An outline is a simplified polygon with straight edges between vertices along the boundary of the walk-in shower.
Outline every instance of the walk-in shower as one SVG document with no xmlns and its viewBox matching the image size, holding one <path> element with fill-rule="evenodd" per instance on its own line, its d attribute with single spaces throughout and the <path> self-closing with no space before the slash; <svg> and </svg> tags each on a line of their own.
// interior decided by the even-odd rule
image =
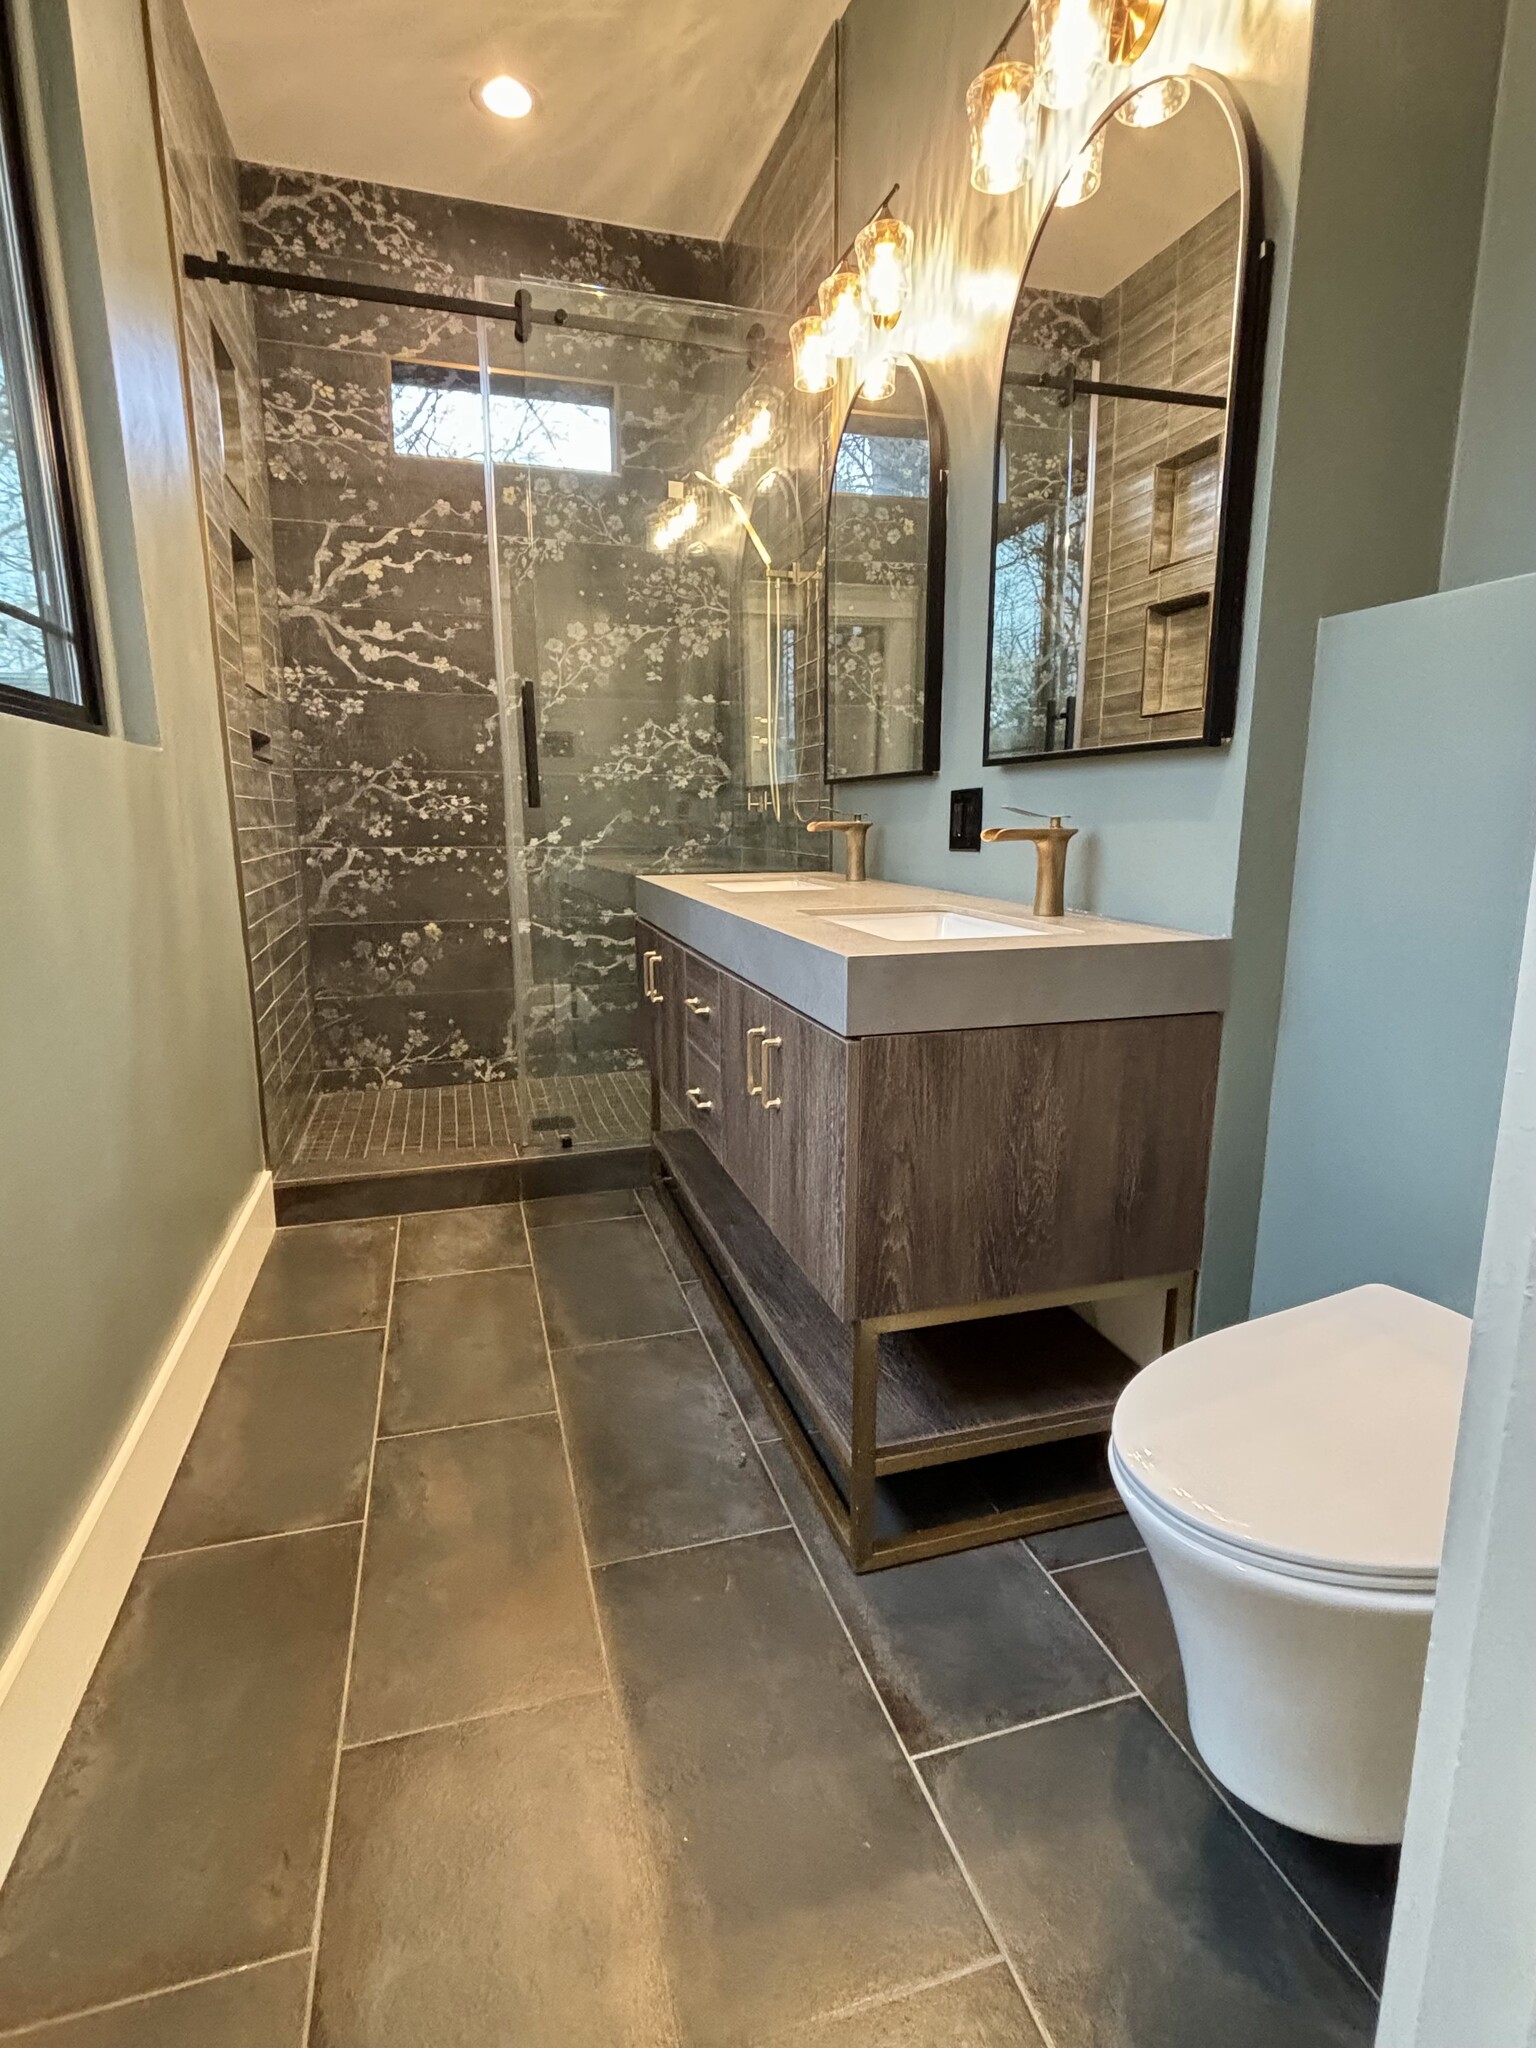
<svg viewBox="0 0 1536 2048">
<path fill-rule="evenodd" d="M 388 292 L 353 313 L 367 339 L 317 366 L 302 296 L 267 288 L 269 304 L 292 305 L 291 338 L 264 342 L 263 385 L 284 692 L 291 710 L 305 921 L 318 1053 L 314 1101 L 279 1169 L 291 1178 L 643 1141 L 650 1094 L 635 1042 L 632 881 L 643 872 L 825 865 L 824 844 L 802 829 L 824 804 L 819 666 L 824 434 L 818 404 L 794 391 L 780 322 L 733 306 L 530 279 L 478 279 L 475 296 L 523 317 L 473 317 Z"/>
</svg>

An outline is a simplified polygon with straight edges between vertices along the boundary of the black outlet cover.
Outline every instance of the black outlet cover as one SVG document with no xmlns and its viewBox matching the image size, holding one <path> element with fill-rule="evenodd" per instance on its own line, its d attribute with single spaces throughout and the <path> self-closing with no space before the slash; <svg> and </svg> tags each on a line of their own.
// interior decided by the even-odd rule
<svg viewBox="0 0 1536 2048">
<path fill-rule="evenodd" d="M 983 791 L 980 787 L 954 790 L 950 794 L 949 849 L 953 851 L 980 851 L 983 816 Z"/>
</svg>

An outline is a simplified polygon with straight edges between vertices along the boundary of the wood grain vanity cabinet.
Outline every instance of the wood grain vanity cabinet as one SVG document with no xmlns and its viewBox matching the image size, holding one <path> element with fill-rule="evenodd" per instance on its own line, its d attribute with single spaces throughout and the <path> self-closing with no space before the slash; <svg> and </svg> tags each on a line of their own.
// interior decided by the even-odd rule
<svg viewBox="0 0 1536 2048">
<path fill-rule="evenodd" d="M 1073 1309 L 1137 1290 L 1163 1289 L 1165 1344 L 1185 1335 L 1201 1242 L 1222 1018 L 1214 1012 L 843 1037 L 642 922 L 637 942 L 656 1109 L 656 1147 L 668 1188 L 706 1254 L 729 1323 L 772 1376 L 764 1390 L 851 1559 L 860 1569 L 1107 1512 L 1117 1504 L 1101 1460 L 1111 1409 L 1134 1364 Z M 916 1521 L 880 1488 L 899 1473 L 1045 1445 L 1057 1454 L 1047 1470 L 1038 1449 L 1020 1501 Z"/>
</svg>

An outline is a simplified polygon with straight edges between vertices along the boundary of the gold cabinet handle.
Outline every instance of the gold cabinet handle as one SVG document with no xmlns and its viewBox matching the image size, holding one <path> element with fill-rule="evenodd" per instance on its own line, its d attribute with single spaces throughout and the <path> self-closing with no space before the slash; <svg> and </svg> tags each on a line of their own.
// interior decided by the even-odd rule
<svg viewBox="0 0 1536 2048">
<path fill-rule="evenodd" d="M 696 1016 L 708 1018 L 712 1013 L 711 1006 L 694 996 L 690 996 L 685 999 L 685 1007 Z"/>
<path fill-rule="evenodd" d="M 662 961 L 663 955 L 657 950 L 647 950 L 643 957 L 644 976 L 643 983 L 643 991 L 646 999 L 655 1004 L 665 1002 L 665 997 L 656 986 L 655 973 L 656 966 Z"/>
<path fill-rule="evenodd" d="M 689 1103 L 696 1111 L 706 1114 L 713 1112 L 715 1106 L 712 1100 L 706 1098 L 702 1090 L 696 1087 L 689 1087 L 686 1092 Z"/>
<path fill-rule="evenodd" d="M 762 1080 L 754 1076 L 754 1041 L 760 1042 L 766 1039 L 769 1027 L 751 1027 L 746 1034 L 746 1091 L 749 1098 L 760 1097 L 763 1092 Z"/>
<path fill-rule="evenodd" d="M 783 1043 L 782 1037 L 765 1036 L 762 1041 L 761 1064 L 762 1109 L 767 1110 L 780 1110 L 784 1104 L 782 1094 L 769 1095 L 769 1061 L 768 1056 L 771 1050 L 781 1048 Z"/>
</svg>

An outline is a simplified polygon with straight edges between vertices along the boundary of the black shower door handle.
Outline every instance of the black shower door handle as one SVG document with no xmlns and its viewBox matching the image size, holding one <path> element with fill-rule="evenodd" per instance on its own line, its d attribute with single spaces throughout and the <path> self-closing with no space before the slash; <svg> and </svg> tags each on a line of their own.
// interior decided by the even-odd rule
<svg viewBox="0 0 1536 2048">
<path fill-rule="evenodd" d="M 535 681 L 525 678 L 521 685 L 521 708 L 526 804 L 529 809 L 540 808 L 542 803 L 538 742 L 538 711 Z"/>
</svg>

